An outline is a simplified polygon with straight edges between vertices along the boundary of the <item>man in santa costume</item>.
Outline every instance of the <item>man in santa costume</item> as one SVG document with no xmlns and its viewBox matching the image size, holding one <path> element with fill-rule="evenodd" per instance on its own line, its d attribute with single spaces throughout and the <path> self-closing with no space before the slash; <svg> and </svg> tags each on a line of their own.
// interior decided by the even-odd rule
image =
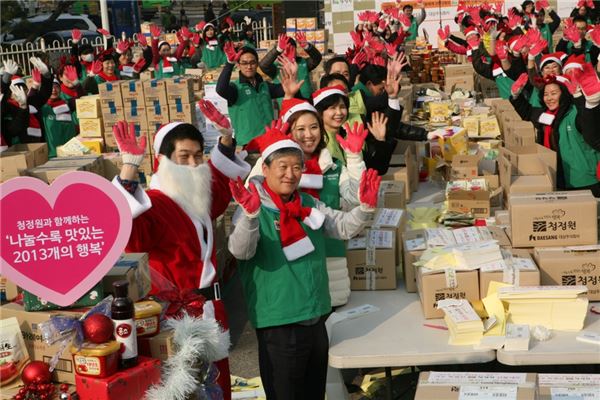
<svg viewBox="0 0 600 400">
<path fill-rule="evenodd" d="M 211 104 L 201 100 L 200 107 L 206 117 L 222 128 L 220 141 L 211 153 L 210 161 L 206 164 L 203 159 L 204 144 L 202 134 L 191 124 L 175 122 L 164 125 L 156 134 L 153 146 L 159 166 L 151 181 L 150 190 L 145 191 L 140 188 L 137 180 L 139 167 L 146 151 L 146 137 L 136 138 L 133 125 L 121 121 L 112 129 L 123 157 L 123 165 L 120 174 L 112 181 L 127 199 L 133 216 L 132 231 L 127 248 L 127 252 L 147 252 L 152 270 L 168 280 L 180 291 L 200 288 L 196 291 L 206 298 L 203 308 L 203 319 L 213 318 L 219 321 L 224 331 L 228 330 L 224 306 L 220 298 L 212 222 L 226 210 L 231 198 L 229 179 L 245 178 L 251 168 L 240 156 L 235 154 L 235 145 L 227 119 Z M 220 373 L 218 382 L 223 390 L 225 399 L 230 399 L 230 378 L 228 362 L 227 358 L 216 363 Z M 158 292 L 157 282 L 153 280 L 153 293 Z"/>
</svg>

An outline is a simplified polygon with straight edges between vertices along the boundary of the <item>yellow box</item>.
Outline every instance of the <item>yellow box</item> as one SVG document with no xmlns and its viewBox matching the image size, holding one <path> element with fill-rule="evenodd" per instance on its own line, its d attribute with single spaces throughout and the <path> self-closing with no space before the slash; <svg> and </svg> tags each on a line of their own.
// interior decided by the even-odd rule
<svg viewBox="0 0 600 400">
<path fill-rule="evenodd" d="M 315 30 L 314 33 L 316 42 L 324 42 L 325 40 L 325 30 Z"/>
<path fill-rule="evenodd" d="M 89 148 L 92 153 L 97 154 L 102 154 L 104 145 L 104 139 L 100 138 L 90 138 L 86 140 L 80 140 L 83 145 L 88 148 Z"/>
<path fill-rule="evenodd" d="M 309 31 L 305 32 L 305 33 L 307 41 L 311 43 L 315 41 L 315 32 L 313 31 Z"/>
<path fill-rule="evenodd" d="M 81 137 L 92 138 L 102 138 L 103 124 L 103 120 L 100 118 L 79 118 L 80 135 Z"/>
<path fill-rule="evenodd" d="M 76 99 L 76 109 L 78 119 L 87 118 L 100 118 L 101 116 L 100 100 L 99 95 L 90 95 L 88 96 L 84 96 Z"/>
<path fill-rule="evenodd" d="M 314 18 L 304 18 L 304 28 L 302 29 L 311 30 L 315 30 L 317 27 L 317 19 L 313 17 Z"/>
<path fill-rule="evenodd" d="M 286 21 L 286 28 L 296 28 L 297 20 L 296 18 L 287 18 Z"/>
</svg>

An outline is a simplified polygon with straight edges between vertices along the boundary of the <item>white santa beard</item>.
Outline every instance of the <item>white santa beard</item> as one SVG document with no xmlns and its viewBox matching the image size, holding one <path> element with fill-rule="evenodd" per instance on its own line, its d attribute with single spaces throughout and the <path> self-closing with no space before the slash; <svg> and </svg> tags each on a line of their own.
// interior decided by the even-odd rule
<svg viewBox="0 0 600 400">
<path fill-rule="evenodd" d="M 210 215 L 211 199 L 211 174 L 210 167 L 206 164 L 201 164 L 195 167 L 176 164 L 167 157 L 162 157 L 157 172 L 160 184 L 160 190 L 172 199 L 188 213 L 199 219 Z"/>
</svg>

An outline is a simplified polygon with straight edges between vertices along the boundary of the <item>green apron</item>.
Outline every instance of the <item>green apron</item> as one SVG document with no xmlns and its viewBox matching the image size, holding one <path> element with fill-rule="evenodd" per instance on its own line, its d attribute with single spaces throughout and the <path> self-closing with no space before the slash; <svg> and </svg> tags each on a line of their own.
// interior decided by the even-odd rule
<svg viewBox="0 0 600 400">
<path fill-rule="evenodd" d="M 548 49 L 550 50 L 554 48 L 553 45 L 552 33 L 550 29 L 548 24 L 543 24 L 542 28 L 540 29 L 541 37 L 548 42 Z"/>
<path fill-rule="evenodd" d="M 164 72 L 163 69 L 163 59 L 161 58 L 158 63 L 158 68 L 155 69 L 155 79 L 168 78 L 181 75 L 183 71 L 179 61 L 170 62 L 172 67 L 174 71 L 170 72 Z"/>
<path fill-rule="evenodd" d="M 56 157 L 56 148 L 64 144 L 77 135 L 77 125 L 72 121 L 58 121 L 51 105 L 46 104 L 41 107 L 41 114 L 48 147 L 48 155 L 50 159 Z"/>
<path fill-rule="evenodd" d="M 248 83 L 240 83 L 239 80 L 232 83 L 237 87 L 237 99 L 235 103 L 229 107 L 229 111 L 236 138 L 237 144 L 242 146 L 246 144 L 256 137 L 264 133 L 266 126 L 270 125 L 274 118 L 273 108 L 268 86 L 266 82 L 261 82 L 258 87 L 258 91 Z"/>
<path fill-rule="evenodd" d="M 500 75 L 495 78 L 496 87 L 497 86 L 498 88 L 500 97 L 504 99 L 509 99 L 511 96 L 511 88 L 514 81 L 507 76 L 505 75 Z"/>
<path fill-rule="evenodd" d="M 220 46 L 213 46 L 216 47 L 212 50 L 208 49 L 205 44 L 202 49 L 202 55 L 201 60 L 205 65 L 207 69 L 213 69 L 218 68 L 225 64 L 227 60 L 226 56 Z"/>
<path fill-rule="evenodd" d="M 345 154 L 343 150 L 339 144 L 336 137 L 336 133 L 326 132 L 328 138 L 327 143 L 327 147 L 333 159 L 340 160 L 346 166 L 346 161 Z"/>
</svg>

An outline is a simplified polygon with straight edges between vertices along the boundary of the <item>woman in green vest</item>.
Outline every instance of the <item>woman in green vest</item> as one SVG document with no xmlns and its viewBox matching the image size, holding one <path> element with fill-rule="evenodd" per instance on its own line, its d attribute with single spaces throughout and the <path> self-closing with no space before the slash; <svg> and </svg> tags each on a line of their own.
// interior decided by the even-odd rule
<svg viewBox="0 0 600 400">
<path fill-rule="evenodd" d="M 299 88 L 295 78 L 292 80 L 285 78 L 283 84 L 275 84 L 264 81 L 257 72 L 258 62 L 258 56 L 255 49 L 244 47 L 236 52 L 232 42 L 228 42 L 225 46 L 228 60 L 217 82 L 216 92 L 227 101 L 228 108 L 237 144 L 249 147 L 249 151 L 257 147 L 250 143 L 264 132 L 264 127 L 269 125 L 274 120 L 274 113 L 272 100 L 283 96 L 294 97 Z M 231 75 L 235 64 L 241 70 L 237 81 L 231 82 Z M 283 68 L 290 68 L 287 63 Z"/>
<path fill-rule="evenodd" d="M 380 180 L 375 171 L 367 171 L 362 175 L 359 191 L 360 205 L 347 212 L 332 209 L 308 194 L 297 191 L 304 166 L 303 153 L 299 145 L 276 128 L 267 131 L 261 138 L 261 154 L 264 160 L 262 177 L 253 178 L 248 191 L 241 180 L 230 183 L 232 194 L 242 211 L 229 238 L 228 245 L 230 251 L 239 261 L 238 267 L 248 310 L 249 319 L 257 333 L 261 379 L 268 399 L 324 399 L 328 360 L 328 340 L 325 321 L 331 310 L 326 263 L 326 236 L 346 241 L 360 232 L 376 206 Z"/>
<path fill-rule="evenodd" d="M 159 41 L 161 33 L 161 28 L 155 25 L 151 25 L 150 28 L 152 39 L 151 48 L 152 46 L 152 65 L 154 68 L 154 76 L 156 79 L 167 78 L 180 75 L 183 73 L 183 69 L 180 64 L 179 60 L 183 51 L 183 46 L 178 46 L 177 52 L 174 56 L 170 45 L 166 40 Z"/>
<path fill-rule="evenodd" d="M 561 75 L 563 72 L 562 68 L 563 62 L 566 58 L 566 54 L 559 52 L 554 52 L 556 53 L 545 54 L 540 57 L 539 66 L 536 70 L 536 63 L 534 57 L 528 57 L 527 71 L 529 76 L 529 81 L 533 87 L 530 96 L 529 101 L 532 106 L 541 107 L 540 90 L 539 90 L 542 85 L 538 83 L 539 78 L 545 78 L 552 75 L 555 76 Z"/>
<path fill-rule="evenodd" d="M 300 91 L 301 96 L 308 100 L 312 94 L 313 90 L 310 77 L 310 72 L 318 66 L 322 59 L 321 53 L 311 44 L 306 39 L 304 32 L 297 32 L 296 37 L 298 42 L 282 33 L 279 37 L 277 45 L 273 48 L 260 60 L 259 65 L 263 72 L 273 79 L 273 82 L 279 83 L 281 78 L 280 73 L 278 57 L 283 55 L 292 61 L 295 61 L 298 66 L 298 80 L 303 82 Z M 308 58 L 299 57 L 297 54 L 297 44 L 307 53 Z"/>
<path fill-rule="evenodd" d="M 347 140 L 340 138 L 340 144 L 345 153 L 346 165 L 340 160 L 332 157 L 327 148 L 326 135 L 323 123 L 314 107 L 306 101 L 299 99 L 287 99 L 282 102 L 281 121 L 288 124 L 291 136 L 300 146 L 304 154 L 305 166 L 299 185 L 300 190 L 309 194 L 323 202 L 327 206 L 336 210 L 347 209 L 358 205 L 357 190 L 361 175 L 367 169 L 362 159 L 362 148 L 367 132 L 361 124 L 347 129 L 348 134 Z M 331 300 L 332 306 L 339 306 L 346 303 L 350 294 L 350 282 L 347 269 L 344 242 L 326 238 L 327 267 Z M 253 168 L 248 178 L 262 175 L 263 158 L 259 158 Z"/>
<path fill-rule="evenodd" d="M 219 42 L 216 33 L 214 25 L 211 23 L 200 23 L 197 28 L 199 28 L 202 33 L 202 43 L 199 49 L 200 49 L 202 55 L 201 59 L 207 69 L 214 69 L 223 66 L 227 61 L 226 55 L 223 49 L 226 42 Z"/>
<path fill-rule="evenodd" d="M 98 59 L 93 63 L 92 71 L 88 71 L 88 75 L 83 84 L 85 91 L 89 94 L 98 94 L 98 85 L 105 82 L 111 82 L 119 80 L 120 78 L 116 65 L 112 51 L 112 49 L 108 49 L 98 56 Z"/>
<path fill-rule="evenodd" d="M 405 41 L 409 41 L 416 40 L 418 33 L 418 28 L 421 23 L 425 20 L 426 16 L 426 12 L 424 2 L 420 1 L 419 3 L 421 12 L 417 18 L 413 14 L 413 5 L 405 5 L 403 8 L 403 13 L 409 18 L 410 22 L 410 26 L 407 27 L 407 32 L 408 36 L 405 39 Z"/>
<path fill-rule="evenodd" d="M 49 100 L 41 108 L 41 114 L 50 158 L 57 157 L 56 148 L 64 144 L 77 135 L 77 126 L 76 122 L 73 118 L 71 111 L 67 103 L 61 98 L 60 93 L 61 84 L 58 80 L 54 80 L 52 89 L 52 93 Z"/>
<path fill-rule="evenodd" d="M 522 74 L 512 87 L 511 103 L 522 118 L 533 123 L 537 130 L 537 142 L 557 152 L 557 161 L 556 184 L 558 190 L 591 189 L 595 197 L 600 197 L 600 183 L 597 176 L 597 168 L 600 161 L 600 146 L 597 139 L 598 131 L 590 116 L 600 111 L 596 102 L 594 113 L 582 112 L 577 108 L 572 96 L 565 85 L 554 76 L 545 77 L 545 83 L 540 90 L 542 94 L 542 107 L 531 106 L 521 91 L 527 82 L 527 74 Z"/>
</svg>

